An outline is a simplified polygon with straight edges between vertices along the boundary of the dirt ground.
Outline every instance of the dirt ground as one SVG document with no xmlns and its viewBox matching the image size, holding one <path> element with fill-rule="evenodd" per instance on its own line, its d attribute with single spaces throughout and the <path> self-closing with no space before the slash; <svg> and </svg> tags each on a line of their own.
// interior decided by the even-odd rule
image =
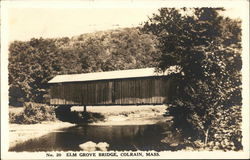
<svg viewBox="0 0 250 160">
<path fill-rule="evenodd" d="M 162 117 L 167 107 L 163 105 L 157 105 L 155 106 L 149 105 L 147 106 L 94 106 L 96 107 L 88 106 L 87 109 L 88 112 L 95 112 L 103 114 L 105 116 L 105 120 L 101 122 L 97 122 L 88 125 L 135 125 L 154 124 L 160 122 L 166 121 L 167 119 L 166 117 Z M 33 138 L 37 138 L 44 135 L 49 133 L 49 132 L 57 130 L 63 128 L 72 126 L 76 125 L 66 122 L 57 121 L 55 122 L 44 122 L 40 124 L 31 124 L 27 125 L 19 124 L 9 124 L 9 146 L 11 147 L 17 144 L 28 140 Z M 72 107 L 72 110 L 78 111 L 82 111 L 84 107 Z M 21 108 L 14 109 L 12 108 L 9 110 L 12 112 L 19 112 L 23 109 Z"/>
</svg>

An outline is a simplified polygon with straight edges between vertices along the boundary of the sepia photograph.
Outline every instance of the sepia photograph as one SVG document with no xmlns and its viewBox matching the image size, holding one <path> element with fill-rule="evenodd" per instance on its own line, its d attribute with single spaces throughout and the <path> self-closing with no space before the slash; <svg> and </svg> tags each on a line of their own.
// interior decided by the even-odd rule
<svg viewBox="0 0 250 160">
<path fill-rule="evenodd" d="M 198 1 L 194 4 L 169 1 L 141 1 L 137 2 L 131 1 L 116 2 L 112 1 L 101 2 L 95 1 L 68 2 L 64 1 L 47 2 L 27 1 L 7 1 L 1 2 L 1 147 L 2 159 L 103 159 L 130 159 L 209 158 L 249 158 L 249 34 L 249 6 L 249 1 L 242 0 L 237 4 L 229 0 L 227 5 L 214 0 L 211 6 Z"/>
</svg>

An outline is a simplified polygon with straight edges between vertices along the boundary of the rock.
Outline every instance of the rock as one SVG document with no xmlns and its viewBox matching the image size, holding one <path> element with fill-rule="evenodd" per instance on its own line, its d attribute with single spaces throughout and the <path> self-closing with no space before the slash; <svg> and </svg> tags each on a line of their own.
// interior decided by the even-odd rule
<svg viewBox="0 0 250 160">
<path fill-rule="evenodd" d="M 92 151 L 96 151 L 96 146 L 97 144 L 91 141 L 89 141 L 85 143 L 79 145 L 80 148 L 85 151 L 90 151 L 88 152 Z"/>
<path fill-rule="evenodd" d="M 179 145 L 177 143 L 173 143 L 168 146 L 174 147 L 177 147 Z"/>
<path fill-rule="evenodd" d="M 211 140 L 208 144 L 208 145 L 213 147 L 214 146 L 214 142 L 212 141 Z"/>
<path fill-rule="evenodd" d="M 109 146 L 109 144 L 105 142 L 99 142 L 96 147 L 98 148 L 96 149 L 99 149 L 101 151 L 107 151 Z"/>
<path fill-rule="evenodd" d="M 89 141 L 87 142 L 79 145 L 79 146 L 82 150 L 87 151 L 96 151 L 97 149 L 101 151 L 107 151 L 109 146 L 109 144 L 105 142 L 100 142 L 97 144 L 91 141 Z"/>
<path fill-rule="evenodd" d="M 189 151 L 193 151 L 195 149 L 191 147 L 186 147 L 185 150 Z"/>
<path fill-rule="evenodd" d="M 215 142 L 215 146 L 219 146 L 221 144 L 219 142 Z"/>
</svg>

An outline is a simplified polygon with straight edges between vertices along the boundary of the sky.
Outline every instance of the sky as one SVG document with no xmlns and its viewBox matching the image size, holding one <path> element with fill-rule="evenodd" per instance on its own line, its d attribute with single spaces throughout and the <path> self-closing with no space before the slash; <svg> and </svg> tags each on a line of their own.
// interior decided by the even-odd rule
<svg viewBox="0 0 250 160">
<path fill-rule="evenodd" d="M 157 12 L 157 8 L 56 8 L 12 8 L 8 10 L 8 27 L 9 31 L 8 34 L 9 42 L 16 40 L 20 40 L 24 41 L 29 40 L 34 37 L 34 38 L 38 38 L 42 37 L 45 38 L 68 37 L 76 36 L 85 33 L 93 32 L 95 31 L 112 29 L 128 27 L 134 27 L 139 25 L 143 22 L 148 20 L 148 17 Z M 239 9 L 232 8 L 227 10 L 224 14 L 233 18 L 236 18 L 240 16 L 241 12 Z"/>
<path fill-rule="evenodd" d="M 14 9 L 10 10 L 9 15 L 9 37 L 10 41 L 17 40 L 28 40 L 32 37 L 41 37 L 45 38 L 50 37 L 60 37 L 67 36 L 69 37 L 95 31 L 119 28 L 130 27 L 137 26 L 148 19 L 147 16 L 152 14 L 154 12 L 158 9 L 146 8 L 124 8 L 102 9 L 95 9 L 85 8 L 83 9 Z"/>
</svg>

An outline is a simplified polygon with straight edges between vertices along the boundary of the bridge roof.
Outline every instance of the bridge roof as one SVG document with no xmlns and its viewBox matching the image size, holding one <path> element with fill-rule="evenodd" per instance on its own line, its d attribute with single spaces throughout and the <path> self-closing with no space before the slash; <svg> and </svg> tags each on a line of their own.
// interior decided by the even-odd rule
<svg viewBox="0 0 250 160">
<path fill-rule="evenodd" d="M 122 70 L 114 71 L 100 72 L 88 73 L 78 74 L 58 75 L 56 76 L 47 83 L 58 83 L 73 82 L 92 81 L 102 80 L 119 79 L 135 78 L 150 77 L 162 76 L 166 76 L 172 73 L 177 73 L 177 71 L 170 70 L 166 70 L 164 73 L 160 73 L 155 71 L 155 68 L 141 68 L 143 69 L 138 69 Z"/>
</svg>

